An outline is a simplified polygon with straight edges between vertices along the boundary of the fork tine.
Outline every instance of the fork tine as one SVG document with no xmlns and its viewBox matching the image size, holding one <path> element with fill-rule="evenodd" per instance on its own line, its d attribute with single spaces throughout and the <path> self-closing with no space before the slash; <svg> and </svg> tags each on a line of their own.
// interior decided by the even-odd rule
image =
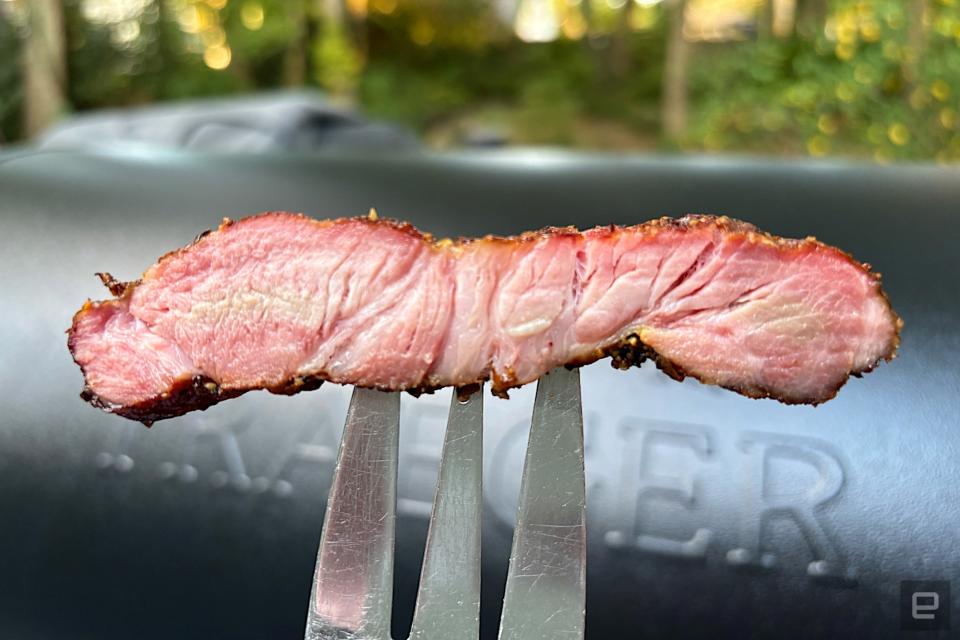
<svg viewBox="0 0 960 640">
<path fill-rule="evenodd" d="M 361 637 L 365 640 L 390 640 L 399 423 L 399 394 L 356 388 L 353 393 L 346 420 L 326 512 L 314 578 L 305 636 L 305 640 L 326 640 Z"/>
<path fill-rule="evenodd" d="M 463 402 L 459 400 L 457 391 L 452 396 L 433 509 L 410 640 L 471 640 L 479 637 L 481 525 L 482 511 L 482 438 L 483 404 L 482 389 Z"/>
<path fill-rule="evenodd" d="M 550 640 L 583 638 L 585 594 L 585 485 L 583 467 L 583 426 L 579 372 L 557 368 L 541 379 L 538 384 L 521 485 L 517 519 L 507 581 L 499 636 L 500 640 Z"/>
</svg>

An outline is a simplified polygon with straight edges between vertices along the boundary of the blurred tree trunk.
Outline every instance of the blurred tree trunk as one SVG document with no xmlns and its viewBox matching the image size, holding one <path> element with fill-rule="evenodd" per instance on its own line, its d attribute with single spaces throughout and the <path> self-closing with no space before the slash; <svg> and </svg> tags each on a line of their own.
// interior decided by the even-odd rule
<svg viewBox="0 0 960 640">
<path fill-rule="evenodd" d="M 908 0 L 908 25 L 907 42 L 908 48 L 904 70 L 904 78 L 908 84 L 913 85 L 919 81 L 919 70 L 926 43 L 926 39 L 923 18 L 927 8 L 927 0 Z"/>
<path fill-rule="evenodd" d="M 817 33 L 821 32 L 824 28 L 828 12 L 828 0 L 797 0 L 797 4 L 795 14 L 795 33 L 801 36 L 810 37 Z"/>
<path fill-rule="evenodd" d="M 610 75 L 616 79 L 622 79 L 628 75 L 632 66 L 630 40 L 632 29 L 631 25 L 634 8 L 636 4 L 633 0 L 628 0 L 621 9 L 617 26 L 612 36 L 608 60 Z"/>
<path fill-rule="evenodd" d="M 305 5 L 304 0 L 292 0 L 287 3 L 290 18 L 298 25 L 299 30 L 296 36 L 284 53 L 282 66 L 283 84 L 292 87 L 299 87 L 305 84 L 307 69 L 307 62 L 309 43 L 309 26 L 307 17 L 308 9 Z"/>
<path fill-rule="evenodd" d="M 351 103 L 356 97 L 357 84 L 362 62 L 350 23 L 350 17 L 343 0 L 317 0 L 319 24 L 314 40 L 311 45 L 315 77 L 319 85 L 337 98 Z"/>
<path fill-rule="evenodd" d="M 687 85 L 687 70 L 689 61 L 690 47 L 683 35 L 685 0 L 667 0 L 663 3 L 667 12 L 668 26 L 665 63 L 663 77 L 661 105 L 661 121 L 664 134 L 671 139 L 677 139 L 685 132 L 687 125 L 688 96 Z"/>
<path fill-rule="evenodd" d="M 828 10 L 828 0 L 771 0 L 762 4 L 766 9 L 771 31 L 778 37 L 783 38 L 798 37 L 811 38 L 824 28 Z"/>
<path fill-rule="evenodd" d="M 349 11 L 349 23 L 350 27 L 349 32 L 355 50 L 360 57 L 361 61 L 364 65 L 369 56 L 369 37 L 367 23 L 367 10 L 365 2 L 362 11 Z"/>
<path fill-rule="evenodd" d="M 39 133 L 56 120 L 65 107 L 66 71 L 64 15 L 60 0 L 31 0 L 28 6 L 29 34 L 26 40 L 23 58 L 24 112 L 24 132 L 31 137 Z"/>
<path fill-rule="evenodd" d="M 320 13 L 325 19 L 338 24 L 342 24 L 345 10 L 341 0 L 318 0 L 318 4 L 320 11 Z"/>
<path fill-rule="evenodd" d="M 766 39 L 771 35 L 773 15 L 771 4 L 776 0 L 762 0 L 758 5 L 756 10 L 755 19 L 757 39 Z"/>
<path fill-rule="evenodd" d="M 607 59 L 607 49 L 605 45 L 609 46 L 603 36 L 598 34 L 596 23 L 596 11 L 592 0 L 581 0 L 580 7 L 586 26 L 585 36 L 582 40 L 582 44 L 593 66 L 600 71 L 601 77 L 605 81 L 609 79 L 609 63 Z"/>
<path fill-rule="evenodd" d="M 797 15 L 797 0 L 771 0 L 772 4 L 771 11 L 771 29 L 774 35 L 779 38 L 788 38 L 796 35 Z"/>
</svg>

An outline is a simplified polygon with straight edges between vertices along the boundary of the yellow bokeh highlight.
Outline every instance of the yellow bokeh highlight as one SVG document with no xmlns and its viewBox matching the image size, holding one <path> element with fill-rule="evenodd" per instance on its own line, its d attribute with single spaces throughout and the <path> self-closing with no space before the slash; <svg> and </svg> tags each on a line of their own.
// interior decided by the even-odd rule
<svg viewBox="0 0 960 640">
<path fill-rule="evenodd" d="M 908 143 L 910 139 L 910 135 L 909 131 L 905 125 L 901 123 L 893 123 L 888 129 L 887 134 L 889 141 L 898 146 L 902 146 Z"/>
<path fill-rule="evenodd" d="M 208 47 L 204 50 L 203 59 L 205 65 L 214 70 L 222 70 L 227 68 L 230 64 L 232 57 L 231 49 L 227 44 Z"/>
<path fill-rule="evenodd" d="M 571 40 L 579 40 L 586 34 L 587 28 L 587 23 L 583 16 L 579 11 L 573 10 L 568 13 L 561 24 L 561 30 L 564 36 Z"/>
<path fill-rule="evenodd" d="M 836 45 L 835 50 L 835 54 L 840 60 L 847 61 L 851 60 L 855 56 L 856 50 L 855 44 L 842 42 Z"/>
<path fill-rule="evenodd" d="M 218 20 L 217 14 L 206 5 L 199 4 L 194 7 L 196 18 L 196 23 L 198 31 L 203 31 L 219 23 Z"/>
<path fill-rule="evenodd" d="M 820 157 L 829 153 L 831 147 L 829 139 L 819 135 L 815 135 L 808 140 L 807 147 L 809 154 L 816 157 Z"/>
<path fill-rule="evenodd" d="M 835 91 L 836 97 L 843 102 L 852 102 L 856 96 L 854 89 L 848 83 L 839 83 Z"/>
<path fill-rule="evenodd" d="M 931 95 L 937 100 L 942 102 L 947 100 L 950 96 L 951 91 L 949 85 L 942 80 L 938 79 L 931 84 L 930 91 Z"/>
<path fill-rule="evenodd" d="M 879 40 L 881 33 L 879 25 L 875 21 L 870 21 L 860 25 L 860 34 L 862 39 L 867 42 L 875 42 Z"/>
<path fill-rule="evenodd" d="M 656 25 L 658 13 L 653 6 L 645 6 L 641 5 L 633 8 L 630 26 L 637 31 L 644 31 L 652 28 Z"/>
<path fill-rule="evenodd" d="M 244 27 L 252 31 L 256 31 L 263 27 L 265 16 L 264 9 L 260 2 L 252 1 L 243 4 L 241 8 L 241 21 Z"/>
<path fill-rule="evenodd" d="M 823 114 L 818 119 L 818 130 L 822 133 L 828 135 L 833 135 L 839 130 L 839 121 L 834 117 L 827 114 Z"/>
<path fill-rule="evenodd" d="M 376 12 L 387 15 L 391 14 L 397 9 L 397 0 L 373 0 L 373 8 Z"/>
<path fill-rule="evenodd" d="M 359 18 L 366 17 L 368 8 L 366 0 L 346 0 L 345 4 L 349 13 L 355 17 Z"/>
<path fill-rule="evenodd" d="M 226 34 L 223 28 L 218 25 L 216 25 L 204 31 L 201 36 L 205 46 L 209 48 L 212 47 L 218 47 L 224 45 L 226 41 Z"/>
<path fill-rule="evenodd" d="M 224 9 L 229 1 L 227 0 L 206 0 L 207 5 L 213 9 L 218 11 Z"/>
<path fill-rule="evenodd" d="M 199 30 L 199 21 L 198 12 L 195 7 L 190 7 L 178 14 L 178 21 L 181 29 L 184 33 L 191 34 L 196 34 Z"/>
<path fill-rule="evenodd" d="M 941 36 L 949 37 L 952 33 L 956 22 L 948 16 L 944 15 L 937 19 L 934 24 L 934 28 Z"/>
<path fill-rule="evenodd" d="M 850 44 L 855 42 L 857 38 L 857 30 L 855 25 L 849 22 L 845 22 L 837 26 L 837 38 L 840 43 L 845 44 Z"/>
<path fill-rule="evenodd" d="M 957 126 L 957 112 L 951 108 L 945 107 L 939 112 L 938 120 L 943 128 L 952 130 Z"/>
<path fill-rule="evenodd" d="M 420 18 L 411 26 L 409 34 L 412 41 L 419 46 L 428 46 L 434 39 L 436 34 L 433 25 L 425 19 Z"/>
</svg>

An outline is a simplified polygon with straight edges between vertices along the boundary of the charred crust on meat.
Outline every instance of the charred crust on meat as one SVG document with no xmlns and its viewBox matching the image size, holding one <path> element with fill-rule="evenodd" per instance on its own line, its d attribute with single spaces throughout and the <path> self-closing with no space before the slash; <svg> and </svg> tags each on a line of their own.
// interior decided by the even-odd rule
<svg viewBox="0 0 960 640">
<path fill-rule="evenodd" d="M 80 394 L 81 398 L 98 408 L 142 423 L 149 428 L 156 421 L 179 416 L 194 410 L 204 410 L 223 400 L 241 395 L 245 391 L 223 390 L 214 380 L 205 376 L 198 375 L 179 380 L 164 394 L 132 405 L 118 405 L 105 401 L 86 385 Z"/>
<path fill-rule="evenodd" d="M 116 279 L 108 272 L 97 272 L 96 275 L 101 281 L 115 297 L 119 298 L 124 296 L 127 290 L 134 286 L 137 282 L 122 282 Z"/>
<path fill-rule="evenodd" d="M 498 397 L 505 399 L 509 399 L 508 391 L 513 388 L 521 386 L 523 383 L 519 381 L 513 369 L 508 366 L 505 370 L 501 371 L 494 370 L 489 374 L 492 381 L 491 389 L 492 393 Z"/>
<path fill-rule="evenodd" d="M 280 395 L 293 395 L 303 391 L 311 391 L 320 388 L 325 380 L 321 375 L 313 374 L 314 375 L 295 376 L 282 384 L 277 386 L 266 388 L 269 392 Z"/>
<path fill-rule="evenodd" d="M 481 390 L 482 386 L 482 382 L 479 382 L 456 387 L 454 391 L 457 397 L 460 402 L 467 402 L 473 395 Z"/>
</svg>

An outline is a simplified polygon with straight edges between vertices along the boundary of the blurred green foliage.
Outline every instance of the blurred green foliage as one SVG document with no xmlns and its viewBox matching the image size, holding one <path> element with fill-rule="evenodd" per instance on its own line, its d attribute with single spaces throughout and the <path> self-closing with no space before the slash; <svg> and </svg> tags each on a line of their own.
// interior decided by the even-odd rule
<svg viewBox="0 0 960 640">
<path fill-rule="evenodd" d="M 834 1 L 826 26 L 809 35 L 780 40 L 772 38 L 720 46 L 693 66 L 691 80 L 697 117 L 682 144 L 690 148 L 778 151 L 791 154 L 871 156 L 881 162 L 897 159 L 936 159 L 944 162 L 960 160 L 960 121 L 957 111 L 960 94 L 960 15 L 953 0 L 938 0 L 927 3 L 921 39 L 911 42 L 907 1 L 883 0 L 868 2 Z"/>
<path fill-rule="evenodd" d="M 821 156 L 840 155 L 872 158 L 879 162 L 921 159 L 954 162 L 960 159 L 960 0 L 801 0 L 797 7 L 822 6 L 822 15 L 799 15 L 794 30 L 777 38 L 762 23 L 739 41 L 691 43 L 687 76 L 690 118 L 684 134 L 669 141 L 660 131 L 660 106 L 668 32 L 663 8 L 652 3 L 559 0 L 563 29 L 553 41 L 528 44 L 515 36 L 511 22 L 488 0 L 308 0 L 133 0 L 141 9 L 117 22 L 91 20 L 88 0 L 64 0 L 68 62 L 67 101 L 76 110 L 141 104 L 188 97 L 235 94 L 285 86 L 317 86 L 339 99 L 356 102 L 370 115 L 410 125 L 436 144 L 455 144 L 475 129 L 493 128 L 515 143 L 611 148 L 670 148 Z M 21 138 L 22 96 L 20 52 L 27 33 L 24 20 L 8 8 L 0 19 L 0 132 L 6 140 Z M 769 20 L 769 1 L 743 2 L 759 6 L 758 23 Z"/>
<path fill-rule="evenodd" d="M 631 40 L 637 57 L 652 61 L 643 71 L 621 78 L 609 77 L 593 59 L 597 54 L 582 42 L 562 40 L 534 45 L 517 43 L 511 40 L 493 43 L 481 49 L 465 50 L 450 45 L 416 49 L 398 48 L 372 55 L 358 86 L 358 98 L 371 115 L 404 122 L 423 130 L 471 116 L 479 121 L 490 120 L 510 130 L 516 142 L 543 144 L 573 144 L 578 121 L 585 118 L 613 119 L 642 130 L 658 127 L 654 115 L 652 120 L 648 108 L 659 100 L 659 70 L 662 65 L 662 33 L 648 33 Z"/>
</svg>

